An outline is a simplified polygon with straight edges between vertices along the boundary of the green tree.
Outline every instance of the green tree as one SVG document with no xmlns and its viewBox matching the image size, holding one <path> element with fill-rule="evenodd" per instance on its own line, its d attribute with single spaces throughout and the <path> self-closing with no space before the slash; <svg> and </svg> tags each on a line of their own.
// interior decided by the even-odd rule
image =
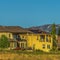
<svg viewBox="0 0 60 60">
<path fill-rule="evenodd" d="M 7 37 L 4 35 L 2 35 L 0 39 L 0 48 L 4 49 L 2 48 L 8 48 L 10 44 Z"/>
<path fill-rule="evenodd" d="M 60 26 L 58 29 L 58 36 L 60 36 Z"/>
<path fill-rule="evenodd" d="M 52 25 L 52 29 L 51 33 L 53 41 L 53 49 L 56 50 L 57 46 L 56 34 L 56 27 L 55 23 L 53 24 Z"/>
</svg>

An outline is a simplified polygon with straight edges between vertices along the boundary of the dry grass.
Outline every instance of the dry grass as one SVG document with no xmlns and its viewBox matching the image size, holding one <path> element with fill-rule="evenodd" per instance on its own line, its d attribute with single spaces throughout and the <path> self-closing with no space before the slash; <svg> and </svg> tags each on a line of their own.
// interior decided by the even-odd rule
<svg viewBox="0 0 60 60">
<path fill-rule="evenodd" d="M 38 55 L 28 54 L 20 54 L 14 53 L 16 54 L 12 53 L 4 53 L 6 54 L 1 53 L 0 56 L 0 60 L 60 60 L 60 55 L 56 55 L 48 54 L 50 55 L 45 54 L 47 55 L 43 54 L 42 56 L 42 54 Z"/>
</svg>

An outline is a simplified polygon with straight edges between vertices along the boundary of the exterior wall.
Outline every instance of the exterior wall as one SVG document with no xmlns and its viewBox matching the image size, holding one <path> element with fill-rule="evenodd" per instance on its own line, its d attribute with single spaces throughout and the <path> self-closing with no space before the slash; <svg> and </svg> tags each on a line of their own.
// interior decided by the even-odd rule
<svg viewBox="0 0 60 60">
<path fill-rule="evenodd" d="M 51 40 L 51 41 L 48 41 L 47 43 L 46 38 L 46 34 L 42 34 L 45 35 L 45 41 L 43 42 L 39 41 L 41 40 L 40 37 L 41 34 L 20 34 L 21 38 L 28 40 L 27 41 L 27 46 L 32 48 L 33 49 L 38 50 L 42 50 L 48 52 L 51 48 L 52 50 L 52 43 L 52 39 L 50 35 L 48 35 L 48 40 Z M 47 45 L 50 45 L 50 48 L 47 48 Z M 43 45 L 45 45 L 45 48 L 43 48 Z"/>
</svg>

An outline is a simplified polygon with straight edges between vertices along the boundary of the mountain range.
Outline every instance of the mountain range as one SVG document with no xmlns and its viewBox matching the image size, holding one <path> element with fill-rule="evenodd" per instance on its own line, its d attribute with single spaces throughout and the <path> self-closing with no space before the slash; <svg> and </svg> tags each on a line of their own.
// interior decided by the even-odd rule
<svg viewBox="0 0 60 60">
<path fill-rule="evenodd" d="M 52 24 L 46 24 L 44 25 L 38 26 L 27 28 L 30 29 L 32 28 L 33 29 L 41 29 L 42 30 L 50 33 L 52 29 Z M 56 35 L 58 33 L 58 29 L 60 26 L 60 24 L 56 24 Z"/>
</svg>

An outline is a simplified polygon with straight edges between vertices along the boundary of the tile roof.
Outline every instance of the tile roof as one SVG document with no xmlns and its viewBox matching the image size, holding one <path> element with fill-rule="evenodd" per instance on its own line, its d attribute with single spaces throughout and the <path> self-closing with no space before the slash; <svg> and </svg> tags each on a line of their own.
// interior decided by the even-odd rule
<svg viewBox="0 0 60 60">
<path fill-rule="evenodd" d="M 18 33 L 33 33 L 30 31 L 26 30 L 23 28 L 19 26 L 0 26 L 0 32 L 7 32 Z"/>
</svg>

